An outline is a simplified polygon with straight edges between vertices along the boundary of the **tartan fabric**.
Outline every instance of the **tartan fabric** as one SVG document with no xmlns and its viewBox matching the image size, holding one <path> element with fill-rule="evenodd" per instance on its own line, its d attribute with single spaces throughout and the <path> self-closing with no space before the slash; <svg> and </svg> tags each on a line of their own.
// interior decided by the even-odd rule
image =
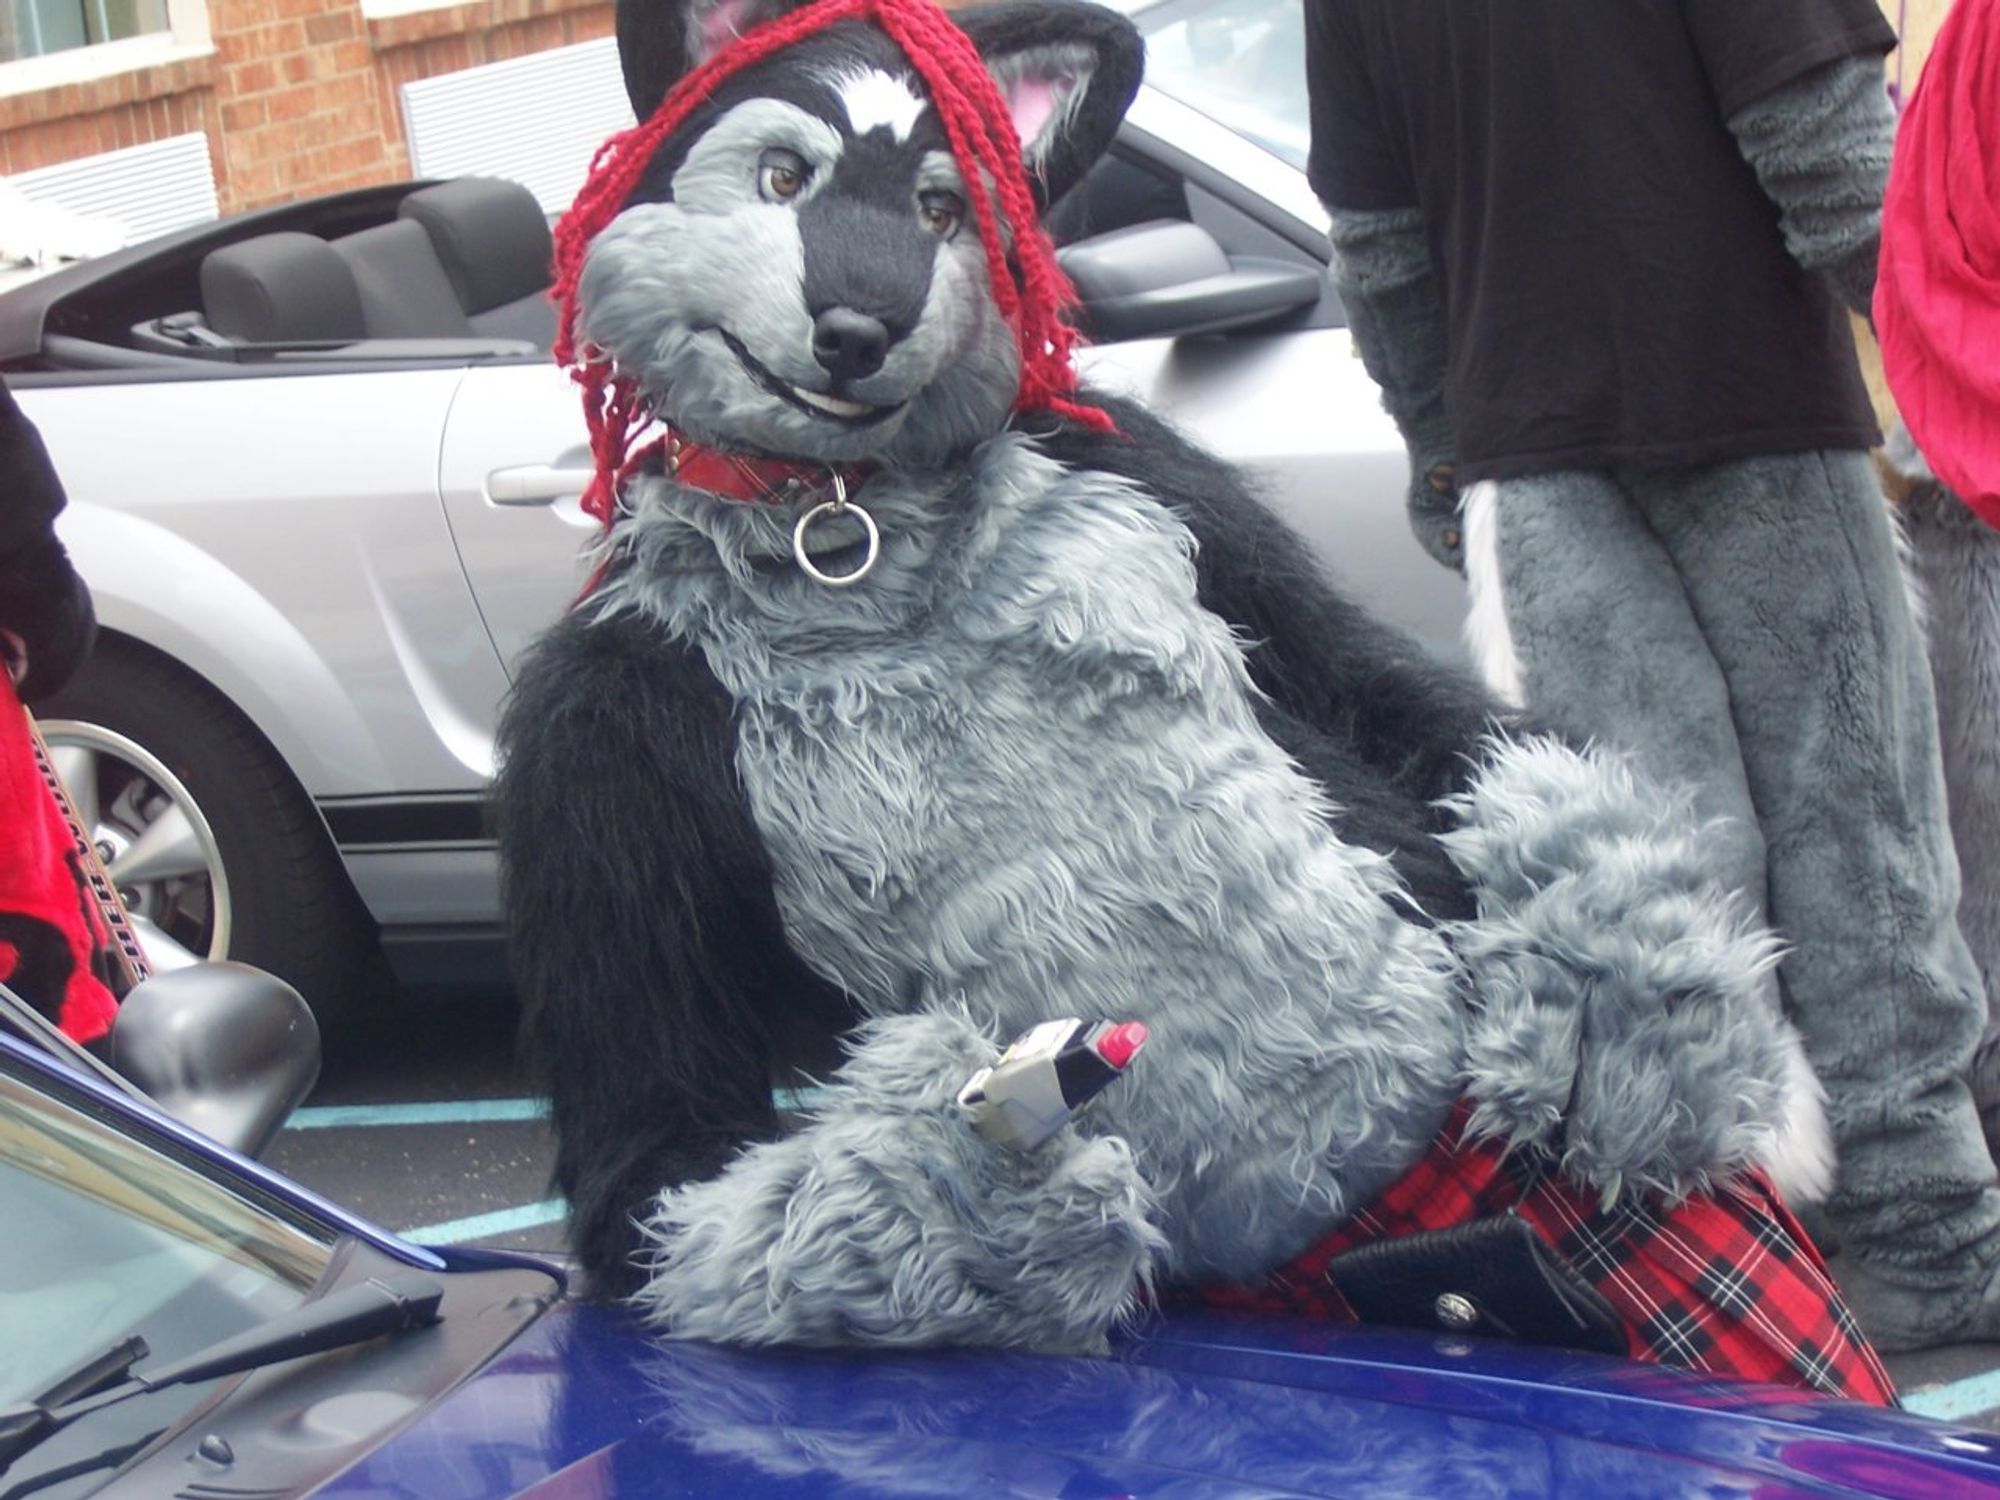
<svg viewBox="0 0 2000 1500">
<path fill-rule="evenodd" d="M 1608 1210 L 1522 1153 L 1509 1156 L 1499 1143 L 1465 1139 L 1466 1106 L 1461 1105 L 1424 1158 L 1354 1217 L 1256 1286 L 1199 1286 L 1178 1293 L 1206 1305 L 1253 1313 L 1352 1321 L 1355 1316 L 1326 1273 L 1332 1257 L 1382 1238 L 1440 1229 L 1516 1209 L 1613 1305 L 1625 1327 L 1632 1357 L 1709 1373 L 1797 1387 L 1879 1405 L 1895 1405 L 1894 1384 L 1849 1312 L 1813 1243 L 1760 1172 L 1669 1207 L 1659 1199 L 1631 1197 Z"/>
</svg>

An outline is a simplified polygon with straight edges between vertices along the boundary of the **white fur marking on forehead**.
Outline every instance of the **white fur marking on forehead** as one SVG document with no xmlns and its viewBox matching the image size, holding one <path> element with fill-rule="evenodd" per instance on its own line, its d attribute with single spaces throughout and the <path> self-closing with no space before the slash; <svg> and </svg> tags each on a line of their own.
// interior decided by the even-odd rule
<svg viewBox="0 0 2000 1500">
<path fill-rule="evenodd" d="M 876 128 L 888 128 L 899 142 L 908 140 L 917 121 L 929 103 L 915 88 L 910 79 L 875 69 L 867 69 L 845 73 L 831 80 L 846 112 L 855 135 L 861 136 Z"/>
</svg>

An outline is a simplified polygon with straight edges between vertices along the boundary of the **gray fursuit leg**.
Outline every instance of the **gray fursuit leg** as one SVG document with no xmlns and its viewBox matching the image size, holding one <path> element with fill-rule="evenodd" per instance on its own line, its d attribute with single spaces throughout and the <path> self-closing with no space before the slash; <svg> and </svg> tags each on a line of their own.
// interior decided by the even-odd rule
<svg viewBox="0 0 2000 1500">
<path fill-rule="evenodd" d="M 1989 1025 L 2000 1003 L 2000 844 L 2000 692 L 2000 534 L 1978 519 L 1958 498 L 1934 482 L 1916 486 L 1902 508 L 1914 579 L 1921 594 L 1938 706 L 1945 776 L 1962 879 L 1960 925 L 1979 965 L 1989 999 Z"/>
<path fill-rule="evenodd" d="M 1971 1077 L 1990 1145 L 2000 1138 L 2000 965 L 2000 534 L 1980 520 L 1952 493 L 1933 480 L 1916 484 L 1902 507 L 1913 579 L 1921 598 L 1938 705 L 1944 773 L 1962 885 L 1958 922 L 1979 968 L 1987 997 L 1987 1035 Z"/>
<path fill-rule="evenodd" d="M 1502 623 L 1473 644 L 1489 683 L 1525 701 L 1537 720 L 1575 740 L 1591 740 L 1632 752 L 1652 781 L 1692 797 L 1707 872 L 1726 888 L 1739 892 L 1755 915 L 1767 917 L 1766 851 L 1730 706 L 1730 688 L 1695 615 L 1673 560 L 1613 474 L 1569 471 L 1479 485 L 1468 499 L 1467 531 L 1477 554 L 1468 561 L 1474 616 Z M 1786 1194 L 1801 1202 L 1816 1201 L 1830 1189 L 1834 1158 L 1817 1081 L 1796 1043 L 1789 1052 L 1787 1123 L 1766 1162 Z M 1761 982 L 1767 1004 L 1780 1007 L 1779 983 L 1768 973 Z"/>
<path fill-rule="evenodd" d="M 1613 476 L 1589 472 L 1561 472 L 1497 484 L 1499 565 L 1518 681 L 1537 720 L 1575 740 L 1596 740 L 1634 752 L 1654 781 L 1691 789 L 1697 816 L 1713 825 L 1704 846 L 1714 877 L 1746 895 L 1760 913 L 1765 903 L 1765 848 L 1752 806 L 1729 706 L 1729 688 L 1702 635 L 1673 564 Z"/>
<path fill-rule="evenodd" d="M 2000 1333 L 2000 1195 L 1964 1077 L 1986 1013 L 1971 957 L 1957 928 L 1958 872 L 1946 822 L 1932 685 L 1875 477 L 1863 453 L 1813 453 L 1753 459 L 1693 470 L 1619 474 L 1614 481 L 1672 563 L 1688 611 L 1723 682 L 1750 798 L 1766 842 L 1768 915 L 1790 948 L 1780 971 L 1787 997 L 1830 1100 L 1840 1174 L 1826 1213 L 1846 1252 L 1844 1282 L 1866 1329 L 1886 1348 L 1912 1347 Z M 1633 656 L 1690 649 L 1685 636 L 1650 639 L 1608 585 L 1599 638 L 1617 637 Z M 1674 719 L 1659 734 L 1681 731 L 1692 714 L 1655 702 Z M 1629 732 L 1606 718 L 1598 727 L 1629 742 Z M 1589 708 L 1572 685 L 1568 701 Z"/>
</svg>

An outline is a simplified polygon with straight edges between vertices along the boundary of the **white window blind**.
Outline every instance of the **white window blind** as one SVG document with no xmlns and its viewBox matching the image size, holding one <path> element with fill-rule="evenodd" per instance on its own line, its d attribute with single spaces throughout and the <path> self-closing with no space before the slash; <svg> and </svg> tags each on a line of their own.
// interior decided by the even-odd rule
<svg viewBox="0 0 2000 1500">
<path fill-rule="evenodd" d="M 566 209 L 582 184 L 592 155 L 607 136 L 632 124 L 613 37 L 407 83 L 400 90 L 414 174 L 421 177 L 484 175 L 510 178 L 526 185 L 550 214 Z"/>
<path fill-rule="evenodd" d="M 90 156 L 12 175 L 6 179 L 9 186 L 31 201 L 50 204 L 81 219 L 119 227 L 129 242 L 218 217 L 218 205 L 207 135 L 197 131 L 155 142 Z"/>
</svg>

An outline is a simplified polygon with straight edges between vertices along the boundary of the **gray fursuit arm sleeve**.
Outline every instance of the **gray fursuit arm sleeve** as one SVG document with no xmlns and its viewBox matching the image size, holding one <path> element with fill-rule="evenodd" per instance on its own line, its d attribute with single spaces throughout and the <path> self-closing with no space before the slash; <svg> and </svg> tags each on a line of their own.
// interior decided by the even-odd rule
<svg viewBox="0 0 2000 1500">
<path fill-rule="evenodd" d="M 1446 351 L 1444 308 L 1418 210 L 1354 211 L 1330 208 L 1334 285 L 1345 307 L 1355 345 L 1368 372 L 1382 389 L 1384 404 L 1407 442 L 1416 474 L 1451 458 L 1454 444 L 1443 400 Z"/>
<path fill-rule="evenodd" d="M 1768 196 L 1778 205 L 1786 246 L 1802 266 L 1825 275 L 1842 302 L 1866 316 L 1872 301 L 1879 244 L 1880 217 L 1896 124 L 1879 59 L 1855 56 L 1813 71 L 1739 110 L 1727 123 Z"/>
<path fill-rule="evenodd" d="M 1463 545 L 1457 519 L 1458 497 L 1449 472 L 1456 445 L 1443 398 L 1447 345 L 1443 302 L 1418 209 L 1346 211 L 1329 205 L 1333 284 L 1344 304 L 1354 344 L 1408 447 L 1412 473 L 1407 503 L 1412 529 L 1427 551 L 1447 567 L 1463 569 Z"/>
</svg>

